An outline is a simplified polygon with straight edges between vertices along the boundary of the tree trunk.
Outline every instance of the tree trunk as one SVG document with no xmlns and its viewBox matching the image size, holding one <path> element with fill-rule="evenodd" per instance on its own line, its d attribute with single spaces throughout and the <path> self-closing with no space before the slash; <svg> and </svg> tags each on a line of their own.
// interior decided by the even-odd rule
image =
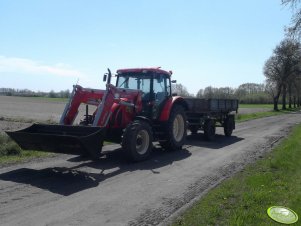
<svg viewBox="0 0 301 226">
<path fill-rule="evenodd" d="M 293 105 L 295 109 L 296 107 L 296 96 L 294 94 L 293 99 Z"/>
<path fill-rule="evenodd" d="M 293 100 L 293 90 L 292 83 L 290 83 L 288 87 L 288 108 L 292 108 Z"/>
<path fill-rule="evenodd" d="M 279 111 L 278 106 L 278 98 L 274 97 L 273 100 L 274 107 L 274 111 Z"/>
<path fill-rule="evenodd" d="M 283 85 L 282 101 L 282 110 L 286 110 L 286 96 L 287 90 L 286 85 Z"/>
<path fill-rule="evenodd" d="M 277 92 L 276 96 L 273 97 L 274 111 L 279 111 L 278 106 L 278 102 L 281 92 L 281 86 L 280 86 L 277 91 Z"/>
<path fill-rule="evenodd" d="M 289 108 L 292 108 L 292 86 L 293 85 L 289 84 L 288 92 L 289 96 Z"/>
</svg>

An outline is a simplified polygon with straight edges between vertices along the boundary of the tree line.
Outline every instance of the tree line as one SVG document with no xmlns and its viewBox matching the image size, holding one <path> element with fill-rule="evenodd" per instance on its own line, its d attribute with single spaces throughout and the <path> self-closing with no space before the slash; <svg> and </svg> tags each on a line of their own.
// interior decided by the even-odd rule
<svg viewBox="0 0 301 226">
<path fill-rule="evenodd" d="M 267 104 L 272 103 L 271 99 L 268 92 L 267 92 L 265 84 L 246 83 L 241 85 L 237 88 L 225 87 L 218 88 L 210 86 L 199 90 L 196 95 L 189 93 L 188 89 L 183 85 L 181 83 L 173 85 L 172 91 L 178 95 L 185 97 L 193 97 L 211 99 L 209 98 L 232 99 L 239 99 L 240 103 L 253 104 Z M 52 90 L 49 92 L 44 92 L 40 91 L 36 92 L 28 89 L 20 89 L 4 88 L 0 88 L 0 95 L 11 96 L 37 97 L 63 98 L 67 98 L 70 97 L 70 91 L 66 90 L 55 92 Z"/>
<path fill-rule="evenodd" d="M 272 104 L 273 102 L 268 92 L 267 88 L 265 84 L 247 83 L 243 83 L 238 88 L 226 87 L 221 87 L 219 88 L 211 86 L 199 90 L 196 95 L 189 93 L 186 87 L 181 84 L 175 84 L 172 89 L 172 93 L 185 97 L 192 97 L 208 99 L 212 98 L 223 99 L 239 99 L 240 103 L 247 104 Z"/>
<path fill-rule="evenodd" d="M 22 89 L 4 88 L 0 88 L 0 95 L 5 96 L 13 96 L 32 97 L 40 97 L 59 98 L 69 98 L 70 96 L 70 92 L 68 89 L 57 92 L 56 92 L 52 90 L 49 92 L 37 91 L 37 92 L 27 89 Z"/>
</svg>

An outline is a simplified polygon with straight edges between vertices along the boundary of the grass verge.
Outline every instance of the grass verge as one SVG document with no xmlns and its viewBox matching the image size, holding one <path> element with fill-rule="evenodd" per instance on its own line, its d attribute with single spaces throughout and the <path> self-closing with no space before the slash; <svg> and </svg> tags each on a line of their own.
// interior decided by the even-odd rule
<svg viewBox="0 0 301 226">
<path fill-rule="evenodd" d="M 20 162 L 34 158 L 41 157 L 47 157 L 52 155 L 54 154 L 39 151 L 23 150 L 13 141 L 5 134 L 0 134 L 0 164 L 8 164 L 13 163 Z"/>
<path fill-rule="evenodd" d="M 239 104 L 239 108 L 268 108 L 273 109 L 274 105 L 272 104 Z M 278 105 L 279 109 L 283 106 L 281 105 L 282 106 Z"/>
<path fill-rule="evenodd" d="M 273 109 L 274 107 L 274 105 L 272 104 L 239 104 L 239 108 L 268 108 Z M 278 104 L 278 109 L 281 109 L 282 108 L 282 104 Z M 286 107 L 288 108 L 289 105 L 287 103 Z"/>
<path fill-rule="evenodd" d="M 250 120 L 255 119 L 266 117 L 279 115 L 284 114 L 291 113 L 300 110 L 300 108 L 294 108 L 286 110 L 272 111 L 262 112 L 258 112 L 247 114 L 237 114 L 236 117 L 236 122 L 241 122 Z"/>
<path fill-rule="evenodd" d="M 242 172 L 238 173 L 232 178 L 225 181 L 216 188 L 212 190 L 195 205 L 174 222 L 173 226 L 216 225 L 265 225 L 280 225 L 268 217 L 266 212 L 269 207 L 275 205 L 286 206 L 294 210 L 297 214 L 301 215 L 301 138 L 301 124 L 292 130 L 290 136 L 264 158 L 249 166 Z"/>
</svg>

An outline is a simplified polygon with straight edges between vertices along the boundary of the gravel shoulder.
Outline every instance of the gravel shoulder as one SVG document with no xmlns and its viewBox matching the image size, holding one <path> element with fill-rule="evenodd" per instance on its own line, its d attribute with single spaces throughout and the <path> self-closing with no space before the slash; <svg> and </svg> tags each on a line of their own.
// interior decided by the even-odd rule
<svg viewBox="0 0 301 226">
<path fill-rule="evenodd" d="M 118 145 L 109 145 L 104 148 L 105 156 L 96 162 L 69 155 L 59 155 L 53 158 L 0 168 L 0 211 L 1 225 L 145 225 L 151 225 L 166 224 L 169 219 L 194 200 L 206 193 L 208 189 L 215 186 L 226 178 L 241 170 L 248 164 L 263 156 L 280 139 L 286 136 L 294 125 L 301 122 L 301 116 L 300 112 L 293 114 L 287 114 L 239 123 L 231 138 L 227 138 L 222 135 L 222 130 L 218 130 L 215 142 L 205 142 L 201 134 L 190 136 L 183 150 L 171 153 L 165 152 L 159 148 L 155 149 L 150 160 L 136 164 L 125 162 L 123 154 Z"/>
</svg>

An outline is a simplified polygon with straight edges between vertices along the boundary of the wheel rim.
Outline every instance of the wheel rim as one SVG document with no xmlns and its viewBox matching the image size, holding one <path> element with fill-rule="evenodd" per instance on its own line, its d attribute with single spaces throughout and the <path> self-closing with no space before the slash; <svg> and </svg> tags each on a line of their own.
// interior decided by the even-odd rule
<svg viewBox="0 0 301 226">
<path fill-rule="evenodd" d="M 182 116 L 183 115 L 177 115 L 175 118 L 175 119 L 173 123 L 173 135 L 174 139 L 178 142 L 183 138 L 184 130 L 184 120 Z"/>
<path fill-rule="evenodd" d="M 136 150 L 138 154 L 142 155 L 146 153 L 148 149 L 149 143 L 149 138 L 150 140 L 148 132 L 145 130 L 141 130 L 137 133 L 136 142 Z"/>
</svg>

